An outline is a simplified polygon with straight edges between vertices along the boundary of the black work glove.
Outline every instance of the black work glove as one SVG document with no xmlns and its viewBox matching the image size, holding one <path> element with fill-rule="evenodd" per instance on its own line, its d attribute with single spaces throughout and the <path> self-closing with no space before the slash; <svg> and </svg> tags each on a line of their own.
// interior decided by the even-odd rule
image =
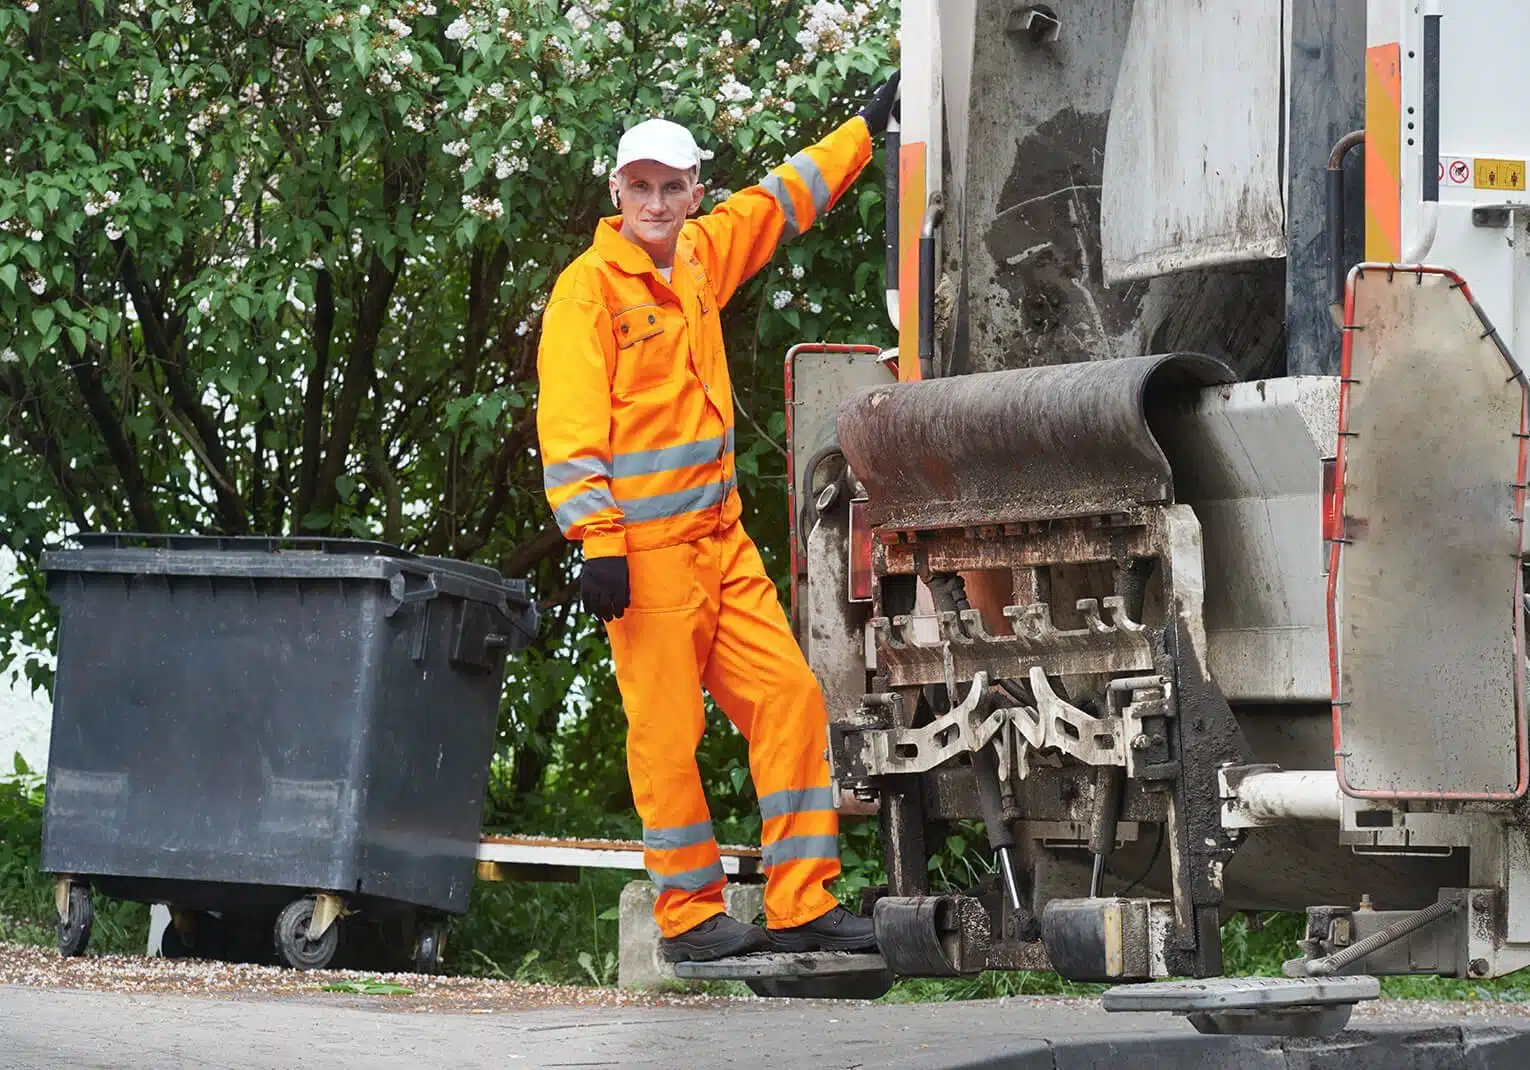
<svg viewBox="0 0 1530 1070">
<path fill-rule="evenodd" d="M 879 88 L 858 114 L 865 120 L 872 135 L 876 136 L 884 133 L 888 126 L 890 117 L 899 111 L 897 97 L 901 74 L 900 70 L 894 72 L 890 78 Z"/>
<path fill-rule="evenodd" d="M 621 618 L 630 601 L 629 572 L 626 556 L 614 556 L 585 559 L 581 573 L 581 595 L 584 609 L 604 622 Z"/>
</svg>

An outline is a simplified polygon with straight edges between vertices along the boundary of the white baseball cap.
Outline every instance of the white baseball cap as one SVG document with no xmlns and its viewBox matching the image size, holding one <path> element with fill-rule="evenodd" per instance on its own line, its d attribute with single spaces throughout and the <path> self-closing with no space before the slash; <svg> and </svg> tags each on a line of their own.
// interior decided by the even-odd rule
<svg viewBox="0 0 1530 1070">
<path fill-rule="evenodd" d="M 666 119 L 651 119 L 639 123 L 625 132 L 619 142 L 613 175 L 631 162 L 638 160 L 652 160 L 683 171 L 698 167 L 701 160 L 700 151 L 692 135 L 685 127 Z"/>
</svg>

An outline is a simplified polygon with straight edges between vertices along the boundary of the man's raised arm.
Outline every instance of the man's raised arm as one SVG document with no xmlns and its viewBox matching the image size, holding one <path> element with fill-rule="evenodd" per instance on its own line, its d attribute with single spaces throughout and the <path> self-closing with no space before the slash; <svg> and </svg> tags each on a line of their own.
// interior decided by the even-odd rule
<svg viewBox="0 0 1530 1070">
<path fill-rule="evenodd" d="M 834 206 L 855 181 L 872 156 L 872 136 L 886 131 L 899 81 L 895 74 L 860 112 L 820 140 L 771 170 L 761 182 L 735 193 L 695 222 L 696 250 L 712 280 L 719 303 L 726 304 L 739 286 L 772 259 L 780 244 L 805 231 Z"/>
</svg>

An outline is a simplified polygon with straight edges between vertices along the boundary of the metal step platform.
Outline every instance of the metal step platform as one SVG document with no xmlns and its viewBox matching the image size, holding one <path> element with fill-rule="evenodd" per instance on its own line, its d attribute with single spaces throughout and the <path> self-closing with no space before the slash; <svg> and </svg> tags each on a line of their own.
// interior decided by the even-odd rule
<svg viewBox="0 0 1530 1070">
<path fill-rule="evenodd" d="M 703 962 L 674 963 L 674 972 L 680 979 L 694 981 L 743 981 L 756 995 L 780 998 L 838 999 L 876 1000 L 891 988 L 896 978 L 879 953 L 821 952 L 761 953 Z"/>
<path fill-rule="evenodd" d="M 1379 980 L 1368 975 L 1294 978 L 1215 978 L 1117 986 L 1106 991 L 1100 999 L 1105 1010 L 1117 1012 L 1167 1012 L 1186 1016 L 1192 1026 L 1202 1034 L 1225 1035 L 1324 1037 L 1339 1033 L 1347 1025 L 1356 1002 L 1380 998 Z"/>
</svg>

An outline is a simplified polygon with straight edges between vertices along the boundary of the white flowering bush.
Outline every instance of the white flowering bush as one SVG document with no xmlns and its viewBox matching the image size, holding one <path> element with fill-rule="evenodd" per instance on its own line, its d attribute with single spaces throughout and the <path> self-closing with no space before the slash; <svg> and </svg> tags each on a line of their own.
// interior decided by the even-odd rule
<svg viewBox="0 0 1530 1070">
<path fill-rule="evenodd" d="M 535 579 L 541 596 L 563 606 L 572 565 L 541 496 L 533 416 L 539 316 L 556 273 L 587 244 L 598 219 L 610 211 L 605 178 L 623 128 L 657 114 L 689 124 L 708 153 L 703 182 L 735 191 L 850 116 L 891 71 L 896 6 L 690 0 L 370 0 L 369 4 L 315 0 L 89 0 L 0 5 L 0 534 L 30 563 L 63 528 L 378 536 L 427 552 L 484 560 Z M 790 246 L 729 306 L 725 321 L 740 401 L 740 464 L 755 533 L 768 548 L 783 538 L 781 354 L 795 339 L 891 340 L 881 313 L 880 160 L 829 219 Z M 0 600 L 0 637 L 19 626 L 45 641 L 46 607 L 32 578 L 19 599 Z"/>
</svg>

